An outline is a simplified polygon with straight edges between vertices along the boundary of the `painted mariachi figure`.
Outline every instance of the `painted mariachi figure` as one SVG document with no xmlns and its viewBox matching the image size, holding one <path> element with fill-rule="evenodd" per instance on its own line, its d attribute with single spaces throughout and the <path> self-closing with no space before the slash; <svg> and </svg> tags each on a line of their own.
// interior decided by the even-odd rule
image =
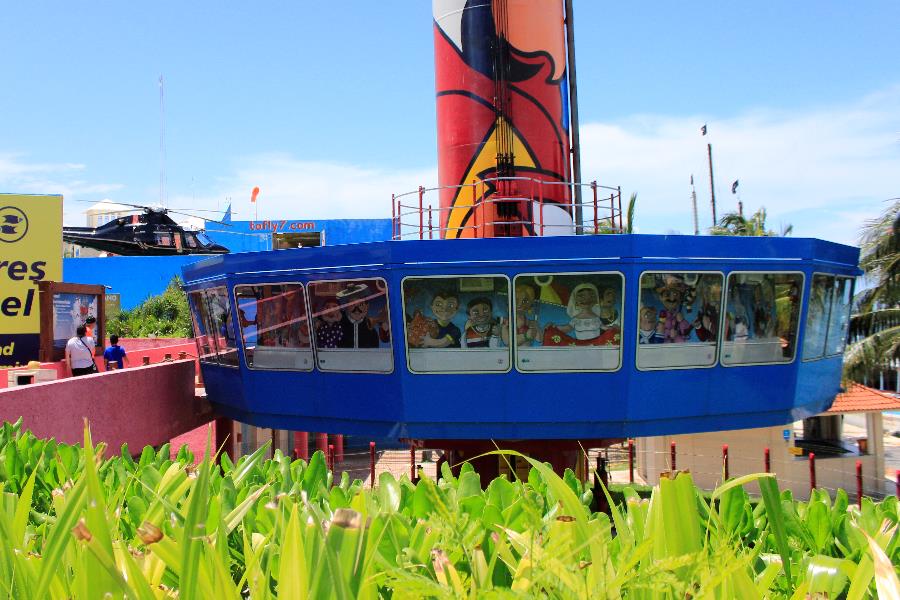
<svg viewBox="0 0 900 600">
<path fill-rule="evenodd" d="M 705 276 L 701 277 L 698 288 L 701 305 L 693 325 L 698 340 L 702 342 L 716 342 L 718 335 L 721 308 L 722 284 L 720 276 L 716 275 Z M 727 331 L 731 323 L 726 323 Z"/>
<path fill-rule="evenodd" d="M 659 314 L 659 322 L 657 329 L 663 335 L 665 343 L 681 343 L 689 341 L 692 325 L 684 316 L 682 308 L 688 289 L 681 277 L 671 274 L 663 274 L 656 290 L 660 303 L 665 307 Z"/>
</svg>

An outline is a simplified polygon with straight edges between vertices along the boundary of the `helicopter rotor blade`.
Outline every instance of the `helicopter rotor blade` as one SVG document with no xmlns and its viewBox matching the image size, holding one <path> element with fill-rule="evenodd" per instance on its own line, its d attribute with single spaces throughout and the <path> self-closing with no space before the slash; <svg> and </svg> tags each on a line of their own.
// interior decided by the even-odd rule
<svg viewBox="0 0 900 600">
<path fill-rule="evenodd" d="M 233 225 L 226 222 L 208 218 L 204 217 L 200 217 L 196 215 L 181 211 L 172 209 L 168 209 L 168 212 L 174 213 L 191 217 L 199 218 L 205 220 L 203 221 L 212 222 L 230 227 Z"/>
</svg>

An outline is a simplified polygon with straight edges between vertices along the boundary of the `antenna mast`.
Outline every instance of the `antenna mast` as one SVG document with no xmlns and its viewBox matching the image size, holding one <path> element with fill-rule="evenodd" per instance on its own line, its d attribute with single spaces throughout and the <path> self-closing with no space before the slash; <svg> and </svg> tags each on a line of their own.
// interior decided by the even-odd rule
<svg viewBox="0 0 900 600">
<path fill-rule="evenodd" d="M 159 101 L 160 121 L 159 156 L 160 163 L 159 196 L 159 202 L 164 208 L 166 204 L 165 187 L 166 180 L 165 175 L 165 116 L 164 93 L 164 80 L 161 74 L 159 77 Z"/>
</svg>

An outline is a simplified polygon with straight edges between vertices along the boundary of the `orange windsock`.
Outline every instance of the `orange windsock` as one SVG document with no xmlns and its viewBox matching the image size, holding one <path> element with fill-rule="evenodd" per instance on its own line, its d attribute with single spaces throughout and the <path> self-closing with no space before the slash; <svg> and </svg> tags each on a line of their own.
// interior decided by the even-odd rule
<svg viewBox="0 0 900 600">
<path fill-rule="evenodd" d="M 254 203 L 256 202 L 258 194 L 259 194 L 260 190 L 258 186 L 257 186 L 253 188 L 251 195 L 251 202 Z"/>
</svg>

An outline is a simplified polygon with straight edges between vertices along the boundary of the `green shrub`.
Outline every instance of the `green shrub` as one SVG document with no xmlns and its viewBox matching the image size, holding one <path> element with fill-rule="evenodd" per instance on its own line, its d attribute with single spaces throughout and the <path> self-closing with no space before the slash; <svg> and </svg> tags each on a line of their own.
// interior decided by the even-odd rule
<svg viewBox="0 0 900 600">
<path fill-rule="evenodd" d="M 148 297 L 142 304 L 135 308 L 121 313 L 114 318 L 107 320 L 107 333 L 125 337 L 192 337 L 190 314 L 186 296 L 181 289 L 181 280 L 176 276 L 170 282 L 162 294 Z"/>
</svg>

